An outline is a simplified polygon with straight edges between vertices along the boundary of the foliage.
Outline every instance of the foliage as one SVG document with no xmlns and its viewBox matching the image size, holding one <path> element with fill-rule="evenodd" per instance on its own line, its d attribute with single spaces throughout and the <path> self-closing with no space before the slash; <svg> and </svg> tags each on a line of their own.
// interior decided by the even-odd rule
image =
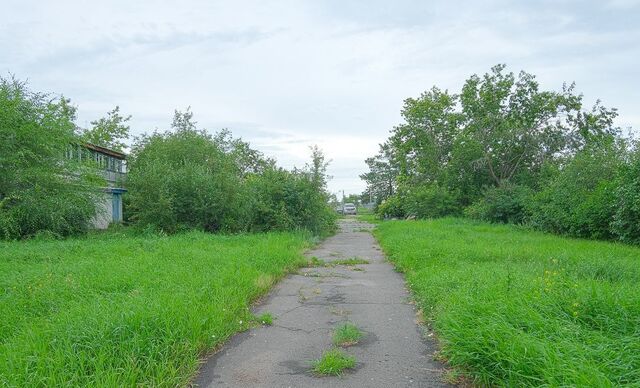
<svg viewBox="0 0 640 388">
<path fill-rule="evenodd" d="M 399 195 L 395 195 L 385 199 L 376 209 L 376 214 L 380 217 L 385 219 L 390 218 L 404 218 L 406 215 L 406 210 L 403 203 L 402 199 Z"/>
<path fill-rule="evenodd" d="M 0 79 L 0 239 L 17 239 L 42 234 L 56 236 L 64 236 L 84 232 L 90 225 L 97 211 L 96 202 L 101 195 L 100 188 L 104 186 L 104 182 L 90 165 L 84 165 L 67 155 L 80 142 L 75 133 L 75 109 L 66 98 L 30 91 L 26 84 L 13 79 Z"/>
<path fill-rule="evenodd" d="M 394 221 L 381 223 L 375 232 L 385 252 L 398 269 L 405 272 L 410 286 L 442 346 L 441 357 L 464 373 L 478 386 L 636 386 L 640 384 L 640 345 L 637 322 L 640 318 L 640 294 L 636 291 L 640 277 L 640 248 L 620 244 L 563 238 L 505 225 L 493 225 L 458 219 L 441 219 L 430 221 Z"/>
<path fill-rule="evenodd" d="M 531 205 L 531 224 L 537 228 L 551 232 L 581 237 L 606 239 L 613 237 L 610 224 L 616 208 L 615 191 L 615 179 L 618 171 L 624 163 L 624 146 L 613 143 L 605 145 L 594 145 L 581 151 L 574 157 L 560 170 L 545 183 L 543 189 L 534 196 Z"/>
<path fill-rule="evenodd" d="M 358 327 L 351 323 L 347 322 L 340 325 L 334 332 L 333 338 L 333 342 L 335 346 L 348 347 L 357 344 L 359 340 L 363 337 L 363 333 L 361 331 Z"/>
<path fill-rule="evenodd" d="M 202 356 L 222 343 L 236 332 L 245 330 L 255 322 L 249 308 L 254 300 L 268 291 L 269 287 L 283 275 L 306 263 L 301 253 L 310 243 L 303 235 L 286 233 L 232 236 L 217 236 L 200 232 L 192 232 L 166 237 L 156 235 L 134 236 L 125 230 L 97 234 L 83 239 L 72 238 L 62 241 L 32 241 L 0 243 L 0 289 L 4 290 L 0 303 L 0 386 L 17 387 L 58 386 L 107 386 L 111 387 L 158 386 L 187 386 L 198 370 Z M 264 315 L 259 318 L 267 323 L 268 317 Z"/>
<path fill-rule="evenodd" d="M 450 163 L 455 140 L 459 136 L 463 115 L 455 110 L 458 100 L 457 96 L 434 87 L 416 99 L 410 98 L 405 101 L 401 114 L 405 122 L 393 129 L 389 142 L 394 162 L 398 167 L 399 184 L 406 185 L 422 185 L 436 183 L 442 179 L 443 173 L 442 167 Z"/>
<path fill-rule="evenodd" d="M 321 358 L 312 362 L 312 368 L 313 372 L 319 375 L 326 375 L 341 376 L 345 369 L 350 369 L 354 368 L 356 364 L 355 357 L 348 355 L 338 349 L 332 349 L 323 353 Z"/>
<path fill-rule="evenodd" d="M 580 97 L 573 94 L 572 87 L 563 88 L 562 92 L 540 91 L 534 76 L 522 71 L 516 78 L 512 72 L 505 73 L 505 65 L 497 65 L 482 77 L 472 76 L 464 84 L 460 100 L 465 120 L 464 136 L 469 141 L 477 143 L 482 150 L 482 157 L 475 162 L 489 173 L 494 184 L 498 186 L 523 173 L 535 173 L 545 161 L 551 160 L 559 153 L 570 150 L 573 129 L 570 121 L 563 118 L 581 109 Z"/>
<path fill-rule="evenodd" d="M 622 241 L 631 243 L 640 244 L 640 149 L 637 149 L 632 161 L 621 168 L 615 189 L 614 187 L 616 200 L 612 224 L 612 230 L 616 237 Z"/>
<path fill-rule="evenodd" d="M 238 230 L 243 228 L 245 221 L 242 213 L 245 209 L 243 193 L 237 190 L 241 185 L 241 177 L 233 159 L 204 131 L 197 130 L 189 112 L 176 112 L 172 126 L 174 132 L 157 133 L 139 138 L 133 146 L 129 166 L 128 182 L 129 194 L 129 208 L 132 213 L 131 218 L 141 226 L 152 225 L 167 232 L 193 228 L 209 231 Z"/>
<path fill-rule="evenodd" d="M 516 74 L 507 71 L 505 65 L 498 65 L 482 76 L 473 75 L 466 80 L 459 94 L 453 94 L 435 87 L 415 98 L 406 99 L 401 113 L 404 122 L 394 128 L 377 155 L 366 160 L 370 171 L 360 176 L 368 184 L 365 194 L 375 196 L 378 215 L 384 217 L 403 217 L 407 215 L 425 218 L 459 214 L 494 222 L 528 223 L 542 230 L 582 237 L 639 242 L 640 238 L 635 200 L 636 186 L 630 155 L 632 148 L 615 125 L 616 109 L 607 109 L 599 101 L 590 109 L 584 108 L 581 95 L 575 93 L 573 85 L 564 85 L 560 91 L 542 90 L 534 75 L 524 72 Z"/>
<path fill-rule="evenodd" d="M 304 169 L 289 171 L 276 167 L 274 161 L 266 158 L 240 139 L 234 139 L 228 131 L 222 131 L 213 136 L 197 128 L 191 111 L 181 112 L 176 111 L 172 126 L 173 130 L 139 138 L 133 146 L 130 164 L 128 209 L 132 212 L 131 219 L 141 227 L 151 226 L 170 233 L 183 229 L 197 229 L 209 231 L 246 231 L 293 230 L 304 229 L 320 235 L 331 232 L 335 225 L 335 213 L 329 208 L 326 187 L 326 168 L 328 163 L 318 148 L 312 148 L 312 161 Z"/>
<path fill-rule="evenodd" d="M 378 205 L 394 194 L 397 186 L 398 168 L 393 161 L 390 148 L 386 143 L 380 146 L 380 152 L 373 157 L 368 158 L 364 161 L 368 165 L 369 171 L 359 176 L 367 183 L 367 191 L 362 195 L 373 199 L 375 204 Z"/>
<path fill-rule="evenodd" d="M 408 215 L 414 216 L 418 218 L 436 218 L 459 213 L 459 208 L 455 198 L 449 190 L 436 185 L 424 185 L 411 188 L 409 192 L 404 195 L 404 199 L 405 203 L 404 207 Z"/>
<path fill-rule="evenodd" d="M 251 203 L 251 215 L 250 228 L 254 231 L 305 229 L 321 235 L 331 232 L 334 228 L 336 217 L 335 213 L 327 204 L 327 199 L 324 188 L 318 188 L 318 184 L 325 185 L 314 178 L 314 174 L 297 171 L 292 172 L 279 168 L 272 167 L 265 170 L 262 174 L 251 176 L 248 181 L 249 196 Z"/>
<path fill-rule="evenodd" d="M 119 152 L 123 152 L 126 145 L 123 141 L 128 139 L 130 128 L 127 123 L 131 118 L 131 116 L 121 116 L 119 105 L 112 110 L 107 112 L 107 116 L 91 122 L 92 127 L 81 131 L 81 136 L 84 141 L 89 143 L 114 150 Z"/>
<path fill-rule="evenodd" d="M 533 192 L 528 188 L 524 186 L 507 183 L 500 186 L 487 188 L 483 197 L 469 207 L 465 209 L 465 214 L 472 218 L 498 223 L 509 223 L 520 224 L 524 223 L 527 218 L 527 209 Z"/>
</svg>

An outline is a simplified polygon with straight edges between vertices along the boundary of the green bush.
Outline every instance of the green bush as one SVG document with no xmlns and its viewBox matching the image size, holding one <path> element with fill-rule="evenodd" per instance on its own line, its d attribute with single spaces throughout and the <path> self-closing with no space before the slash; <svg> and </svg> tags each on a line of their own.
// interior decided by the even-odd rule
<svg viewBox="0 0 640 388">
<path fill-rule="evenodd" d="M 527 204 L 531 197 L 532 191 L 528 188 L 523 186 L 506 183 L 500 186 L 488 188 L 481 199 L 465 209 L 465 213 L 468 217 L 496 223 L 511 223 L 520 224 L 526 221 L 527 215 Z"/>
<path fill-rule="evenodd" d="M 301 172 L 292 172 L 279 168 L 268 168 L 263 172 L 250 177 L 248 181 L 249 193 L 252 202 L 250 227 L 254 231 L 306 229 L 320 236 L 333 230 L 336 218 L 335 212 L 329 207 L 323 191 L 317 189 L 308 175 Z"/>
<path fill-rule="evenodd" d="M 615 210 L 613 215 L 612 230 L 616 237 L 622 241 L 630 243 L 640 244 L 640 151 L 636 151 L 636 154 L 632 162 L 621 168 L 618 180 L 615 195 L 616 201 L 615 206 Z"/>
<path fill-rule="evenodd" d="M 94 168 L 67 157 L 72 145 L 79 143 L 74 124 L 75 110 L 64 98 L 53 98 L 49 95 L 32 92 L 21 81 L 0 79 L 0 239 L 18 239 L 37 235 L 64 236 L 84 232 L 89 228 L 97 210 L 96 203 L 102 194 L 100 188 L 104 186 L 104 180 L 99 177 Z"/>
<path fill-rule="evenodd" d="M 624 151 L 614 144 L 609 144 L 595 148 L 588 148 L 579 153 L 565 166 L 551 177 L 544 188 L 534 196 L 530 205 L 531 223 L 534 227 L 546 231 L 580 237 L 605 239 L 613 237 L 610 223 L 614 215 L 616 204 L 616 176 L 623 164 Z"/>
<path fill-rule="evenodd" d="M 405 196 L 405 203 L 404 207 L 408 215 L 412 215 L 419 219 L 434 218 L 457 214 L 459 212 L 456 198 L 446 189 L 433 184 L 428 186 L 421 186 L 414 188 Z"/>
<path fill-rule="evenodd" d="M 195 128 L 191 114 L 188 110 L 184 113 L 177 112 L 172 126 L 174 130 L 140 138 L 133 147 L 128 180 L 129 196 L 126 207 L 131 211 L 130 219 L 141 228 L 155 228 L 169 233 L 189 229 L 197 229 L 212 232 L 224 231 L 231 232 L 305 229 L 319 235 L 331 232 L 335 225 L 335 215 L 328 205 L 324 156 L 317 148 L 313 148 L 313 162 L 304 169 L 289 171 L 276 167 L 273 161 L 265 158 L 239 139 L 233 139 L 226 130 L 212 136 Z"/>
<path fill-rule="evenodd" d="M 244 207 L 242 184 L 238 170 L 234 162 L 209 135 L 202 131 L 186 128 L 174 132 L 158 133 L 143 137 L 134 145 L 128 175 L 129 203 L 132 213 L 131 218 L 140 226 L 145 227 L 151 225 L 170 233 L 185 229 L 198 229 L 213 232 L 223 230 L 242 230 L 246 223 L 242 216 Z"/>
<path fill-rule="evenodd" d="M 376 207 L 376 213 L 379 217 L 384 218 L 403 218 L 406 216 L 406 212 L 402 198 L 399 194 L 394 194 L 396 195 L 391 196 L 386 199 L 380 204 Z"/>
</svg>

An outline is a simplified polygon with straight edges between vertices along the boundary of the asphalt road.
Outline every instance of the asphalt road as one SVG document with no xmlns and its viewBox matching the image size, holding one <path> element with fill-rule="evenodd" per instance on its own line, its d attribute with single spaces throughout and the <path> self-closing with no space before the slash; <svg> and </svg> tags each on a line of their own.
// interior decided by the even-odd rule
<svg viewBox="0 0 640 388">
<path fill-rule="evenodd" d="M 416 313 L 403 279 L 385 259 L 378 245 L 370 233 L 362 230 L 373 226 L 350 218 L 340 222 L 340 232 L 325 241 L 315 249 L 307 253 L 308 257 L 318 257 L 326 262 L 355 257 L 366 259 L 371 263 L 362 265 L 306 268 L 280 282 L 260 306 L 256 307 L 256 315 L 269 311 L 275 318 L 273 325 L 254 329 L 234 336 L 223 348 L 204 363 L 195 384 L 201 387 L 441 387 L 448 386 L 442 380 L 443 366 L 434 359 L 435 344 L 423 327 L 416 324 Z M 310 362 L 332 347 L 332 332 L 337 326 L 346 321 L 352 322 L 365 332 L 365 337 L 356 345 L 345 349 L 345 352 L 356 357 L 357 367 L 340 377 L 319 377 L 310 372 Z"/>
</svg>

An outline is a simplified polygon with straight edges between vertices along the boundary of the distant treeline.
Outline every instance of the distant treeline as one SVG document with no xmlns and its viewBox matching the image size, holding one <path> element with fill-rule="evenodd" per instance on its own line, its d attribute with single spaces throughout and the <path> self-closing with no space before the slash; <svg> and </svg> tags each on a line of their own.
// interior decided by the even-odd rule
<svg viewBox="0 0 640 388">
<path fill-rule="evenodd" d="M 124 198 L 126 221 L 142 230 L 153 230 L 171 233 L 187 229 L 198 229 L 213 232 L 233 232 L 304 229 L 317 234 L 328 233 L 335 225 L 335 214 L 329 207 L 326 186 L 326 161 L 320 150 L 312 148 L 312 161 L 302 169 L 285 170 L 246 143 L 223 130 L 214 135 L 196 127 L 191 111 L 176 112 L 170 130 L 141 136 L 134 141 L 128 162 L 127 193 Z M 0 239 L 14 239 L 37 236 L 66 236 L 87 232 L 99 210 L 99 203 L 105 183 L 97 165 L 67 157 L 69 145 L 87 142 L 121 151 L 129 134 L 128 117 L 121 116 L 117 107 L 104 118 L 94 121 L 91 128 L 79 129 L 75 126 L 76 110 L 66 98 L 31 91 L 25 83 L 12 79 L 0 78 Z"/>
<path fill-rule="evenodd" d="M 474 75 L 467 79 L 459 95 L 434 87 L 417 98 L 406 99 L 402 111 L 403 123 L 395 127 L 377 155 L 366 160 L 370 171 L 361 176 L 368 184 L 365 196 L 375 198 L 378 215 L 385 217 L 403 217 L 432 218 L 450 215 L 470 217 L 494 222 L 526 224 L 541 230 L 578 237 L 618 240 L 630 243 L 640 243 L 640 150 L 637 143 L 615 126 L 616 110 L 604 107 L 599 101 L 589 109 L 584 109 L 582 97 L 574 91 L 574 85 L 564 85 L 560 91 L 543 91 L 533 75 L 523 72 L 516 75 L 506 71 L 504 65 L 499 65 L 483 76 Z"/>
</svg>

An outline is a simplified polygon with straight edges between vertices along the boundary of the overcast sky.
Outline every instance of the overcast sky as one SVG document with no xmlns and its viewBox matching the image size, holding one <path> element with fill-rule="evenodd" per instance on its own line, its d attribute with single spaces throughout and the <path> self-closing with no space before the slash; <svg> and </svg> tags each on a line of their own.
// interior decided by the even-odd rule
<svg viewBox="0 0 640 388">
<path fill-rule="evenodd" d="M 480 2 L 428 1 L 179 1 L 58 1 L 0 0 L 0 74 L 29 80 L 31 89 L 65 94 L 79 107 L 78 125 L 85 126 L 118 104 L 124 113 L 133 115 L 131 126 L 134 134 L 168 128 L 174 110 L 191 106 L 200 127 L 215 131 L 225 127 L 286 167 L 302 166 L 309 156 L 308 145 L 318 144 L 332 160 L 330 190 L 358 193 L 365 187 L 357 176 L 366 170 L 364 158 L 373 155 L 392 127 L 400 122 L 399 112 L 404 98 L 415 96 L 434 85 L 457 92 L 470 74 L 487 72 L 493 64 L 506 63 L 511 71 L 525 70 L 537 75 L 544 88 L 559 90 L 563 81 L 575 82 L 589 104 L 600 98 L 606 106 L 619 108 L 619 126 L 640 129 L 640 2 L 631 0 L 595 1 L 484 1 Z"/>
</svg>

